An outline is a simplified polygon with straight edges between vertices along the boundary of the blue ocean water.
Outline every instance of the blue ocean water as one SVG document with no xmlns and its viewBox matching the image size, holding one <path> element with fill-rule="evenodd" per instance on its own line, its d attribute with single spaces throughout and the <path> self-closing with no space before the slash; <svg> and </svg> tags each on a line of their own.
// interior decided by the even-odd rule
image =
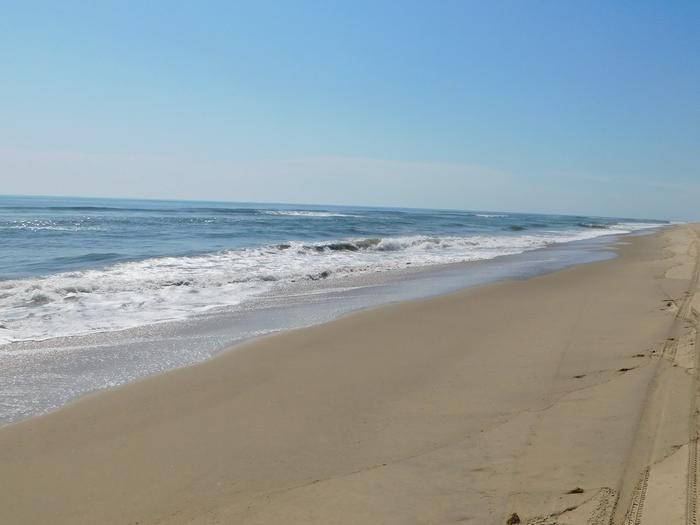
<svg viewBox="0 0 700 525">
<path fill-rule="evenodd" d="M 259 293 L 272 291 L 292 282 L 333 279 L 351 274 L 390 272 L 402 269 L 495 258 L 565 242 L 627 232 L 662 225 L 663 221 L 491 212 L 179 201 L 0 196 L 0 344 L 120 329 L 186 317 L 220 307 L 232 307 Z"/>
</svg>

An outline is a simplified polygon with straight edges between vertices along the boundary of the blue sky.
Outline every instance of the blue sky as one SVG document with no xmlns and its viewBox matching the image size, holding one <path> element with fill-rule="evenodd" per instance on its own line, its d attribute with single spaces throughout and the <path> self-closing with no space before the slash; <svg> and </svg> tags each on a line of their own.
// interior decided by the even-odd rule
<svg viewBox="0 0 700 525">
<path fill-rule="evenodd" d="M 61 2 L 3 2 L 0 23 L 0 193 L 171 198 L 462 208 L 700 220 L 700 2 L 491 2 Z"/>
</svg>

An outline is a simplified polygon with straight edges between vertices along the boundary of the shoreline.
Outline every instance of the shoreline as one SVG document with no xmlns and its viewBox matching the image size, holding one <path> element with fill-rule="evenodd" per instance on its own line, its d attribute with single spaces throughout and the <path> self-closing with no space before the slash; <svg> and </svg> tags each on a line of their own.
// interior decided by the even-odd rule
<svg viewBox="0 0 700 525">
<path fill-rule="evenodd" d="M 240 347 L 303 330 L 321 326 L 359 314 L 368 313 L 388 307 L 397 305 L 423 302 L 438 298 L 446 298 L 466 291 L 496 284 L 529 279 L 560 271 L 564 269 L 617 258 L 617 248 L 627 236 L 651 235 L 655 232 L 633 232 L 628 234 L 611 236 L 604 244 L 600 238 L 593 239 L 598 245 L 595 250 L 613 255 L 598 257 L 590 253 L 590 259 L 566 263 L 555 269 L 539 269 L 522 276 L 500 277 L 422 296 L 413 297 L 405 299 L 381 301 L 376 304 L 354 308 L 331 318 L 306 325 L 294 326 L 244 338 L 228 344 L 222 349 L 201 360 L 134 379 L 128 382 L 87 392 L 50 410 L 0 424 L 0 430 L 10 426 L 55 413 L 67 408 L 85 399 L 141 382 L 157 378 L 177 371 L 204 364 L 220 357 L 225 358 L 226 354 L 237 351 Z M 472 265 L 488 265 L 496 260 L 489 260 L 447 264 L 429 268 L 415 269 L 414 277 L 424 278 L 435 273 L 444 272 L 462 271 Z M 56 339 L 69 341 L 80 340 L 88 335 L 109 336 L 130 331 L 134 329 L 123 330 L 32 341 L 21 341 L 10 345 L 53 343 Z M 551 246 L 519 254 L 500 256 L 496 258 L 505 261 L 550 250 Z M 396 275 L 403 272 L 397 272 L 388 283 L 400 285 L 404 283 L 405 275 Z M 177 320 L 147 325 L 136 329 L 149 328 L 163 324 L 179 324 L 190 320 Z M 592 240 L 572 241 L 556 248 L 567 248 L 578 243 L 588 243 Z"/>
<path fill-rule="evenodd" d="M 676 400 L 690 398 L 697 387 L 693 334 L 688 332 L 697 282 L 697 226 L 686 224 L 641 237 L 628 237 L 617 248 L 618 258 L 571 267 L 524 280 L 498 282 L 431 298 L 365 309 L 326 323 L 248 341 L 207 361 L 80 398 L 53 412 L 0 427 L 0 482 L 7 487 L 0 496 L 0 516 L 13 523 L 229 523 L 427 523 L 472 520 L 476 523 L 504 523 L 512 511 L 525 520 L 550 519 L 565 513 L 570 523 L 623 523 L 631 508 L 641 509 L 640 500 L 663 502 L 687 513 L 687 498 L 676 497 L 681 477 L 685 491 L 688 474 L 674 463 L 684 452 L 689 465 L 692 410 Z M 644 492 L 637 491 L 641 472 Z"/>
<path fill-rule="evenodd" d="M 296 287 L 281 294 L 263 294 L 239 309 L 218 311 L 189 319 L 159 323 L 124 330 L 42 340 L 12 343 L 0 357 L 0 387 L 5 393 L 4 406 L 0 406 L 0 426 L 51 412 L 81 397 L 208 360 L 234 345 L 272 334 L 325 323 L 352 313 L 385 305 L 434 297 L 485 284 L 512 279 L 524 279 L 576 265 L 614 257 L 614 246 L 629 236 L 653 234 L 653 230 L 640 230 L 624 235 L 612 235 L 558 244 L 517 254 L 500 256 L 492 259 L 408 269 L 370 275 L 350 276 L 340 280 L 301 283 Z"/>
</svg>

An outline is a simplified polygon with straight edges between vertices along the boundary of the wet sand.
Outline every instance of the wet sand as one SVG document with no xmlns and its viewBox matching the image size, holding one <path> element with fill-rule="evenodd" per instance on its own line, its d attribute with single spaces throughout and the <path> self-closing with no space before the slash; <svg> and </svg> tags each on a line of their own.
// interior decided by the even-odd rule
<svg viewBox="0 0 700 525">
<path fill-rule="evenodd" d="M 502 282 L 431 299 L 366 310 L 319 326 L 292 331 L 242 344 L 207 362 L 84 398 L 54 413 L 0 428 L 0 523 L 199 524 L 363 524 L 504 523 L 516 512 L 522 523 L 694 523 L 696 509 L 697 320 L 698 226 L 679 226 L 654 235 L 624 238 L 617 259 L 578 266 L 524 281 Z"/>
</svg>

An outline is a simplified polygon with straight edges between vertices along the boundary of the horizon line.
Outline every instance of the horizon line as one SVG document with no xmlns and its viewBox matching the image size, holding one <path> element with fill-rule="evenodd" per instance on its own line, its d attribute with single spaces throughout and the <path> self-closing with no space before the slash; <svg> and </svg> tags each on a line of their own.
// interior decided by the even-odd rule
<svg viewBox="0 0 700 525">
<path fill-rule="evenodd" d="M 185 199 L 172 198 L 96 196 L 36 194 L 8 194 L 0 193 L 0 198 L 8 197 L 35 198 L 75 199 L 98 200 L 121 200 L 167 202 L 182 202 L 228 204 L 241 204 L 318 207 L 329 206 L 343 208 L 355 208 L 401 210 L 456 212 L 463 212 L 467 213 L 478 212 L 506 213 L 516 215 L 531 215 L 573 217 L 580 217 L 609 219 L 654 221 L 670 223 L 692 223 L 692 221 L 683 220 L 598 215 L 587 215 L 576 213 L 531 212 L 493 209 L 424 207 L 400 206 L 386 206 L 351 204 L 316 203 L 300 202 L 252 201 Z"/>
</svg>

